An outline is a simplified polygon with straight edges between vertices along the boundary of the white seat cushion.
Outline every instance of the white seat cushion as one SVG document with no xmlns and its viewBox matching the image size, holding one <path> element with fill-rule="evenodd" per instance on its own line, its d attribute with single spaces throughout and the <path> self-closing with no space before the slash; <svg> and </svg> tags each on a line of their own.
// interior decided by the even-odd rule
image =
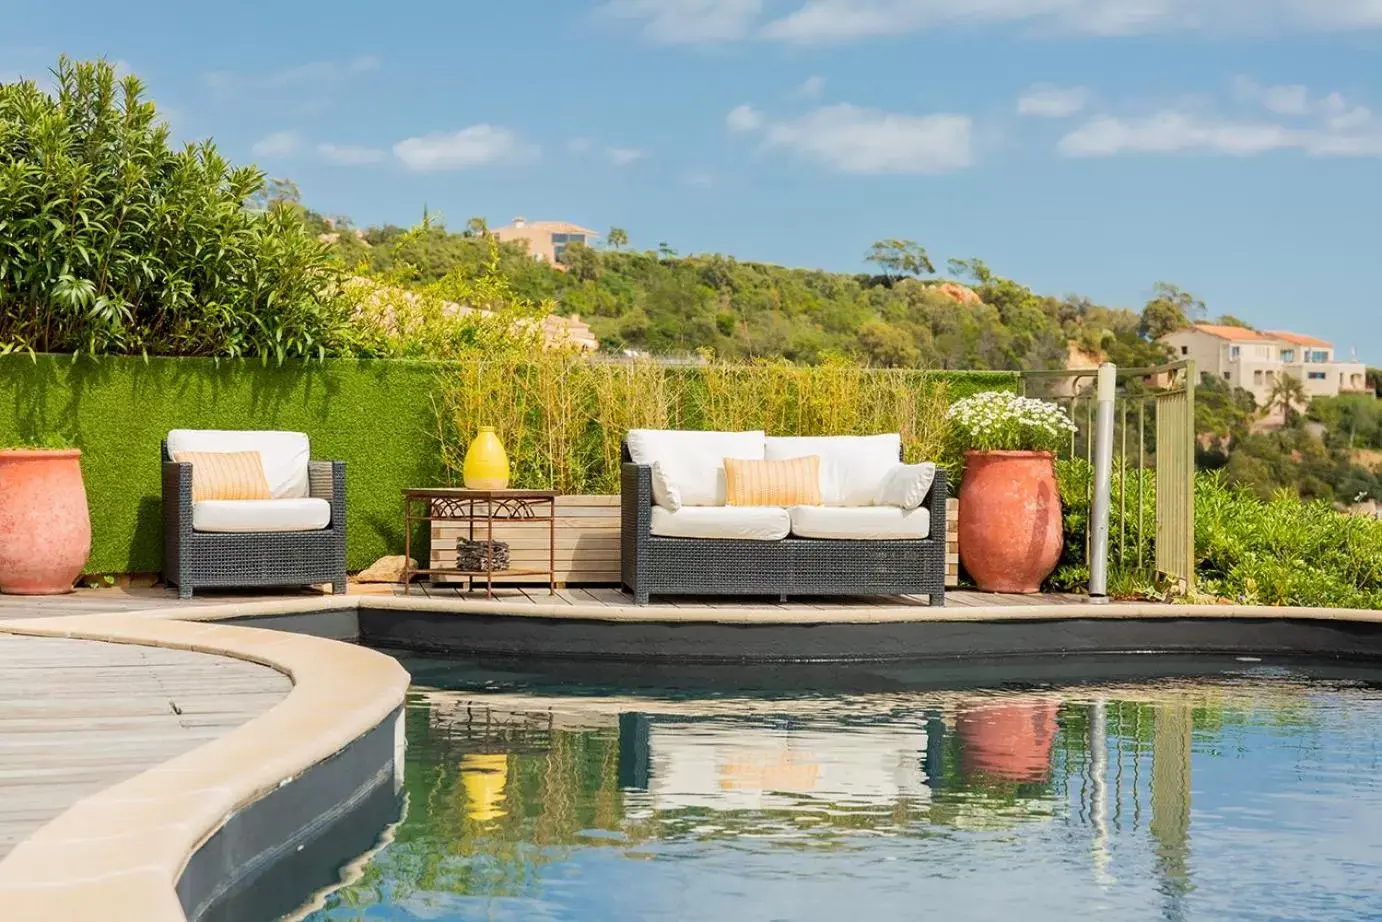
<svg viewBox="0 0 1382 922">
<path fill-rule="evenodd" d="M 687 506 L 675 511 L 659 506 L 653 506 L 651 517 L 651 532 L 654 536 L 685 538 L 710 538 L 767 541 L 781 540 L 788 535 L 791 523 L 786 509 L 775 507 L 729 507 Z"/>
<path fill-rule="evenodd" d="M 928 537 L 930 531 L 929 510 L 924 507 L 906 510 L 893 506 L 851 507 L 795 506 L 788 510 L 793 535 L 806 538 L 867 540 L 920 539 Z"/>
<path fill-rule="evenodd" d="M 769 460 L 780 460 L 815 455 L 821 458 L 821 486 L 823 503 L 828 506 L 868 506 L 873 504 L 879 488 L 890 471 L 899 465 L 901 448 L 900 435 L 894 433 L 873 436 L 783 437 L 769 437 L 765 439 L 765 457 Z"/>
<path fill-rule="evenodd" d="M 262 459 L 265 476 L 272 496 L 277 499 L 309 497 L 308 467 L 310 459 L 310 447 L 308 435 L 298 432 L 231 430 L 173 430 L 166 436 L 170 456 L 185 452 L 258 452 Z"/>
<path fill-rule="evenodd" d="M 315 531 L 329 527 L 331 519 L 331 505 L 326 499 L 308 498 L 258 500 L 205 500 L 193 504 L 192 516 L 194 531 L 226 533 Z"/>
<path fill-rule="evenodd" d="M 759 460 L 764 458 L 764 435 L 763 431 L 733 432 L 634 429 L 628 433 L 627 443 L 632 460 L 638 465 L 658 465 L 660 475 L 654 478 L 654 498 L 658 505 L 675 510 L 682 506 L 701 507 L 724 505 L 726 500 L 726 482 L 723 462 L 726 457 Z"/>
</svg>

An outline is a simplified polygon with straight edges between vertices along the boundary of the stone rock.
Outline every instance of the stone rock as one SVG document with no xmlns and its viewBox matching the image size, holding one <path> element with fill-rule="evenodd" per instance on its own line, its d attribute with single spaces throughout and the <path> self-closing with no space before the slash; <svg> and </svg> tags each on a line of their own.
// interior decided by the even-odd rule
<svg viewBox="0 0 1382 922">
<path fill-rule="evenodd" d="M 981 297 L 973 290 L 965 286 L 951 282 L 946 282 L 937 286 L 937 291 L 962 304 L 977 304 L 982 303 Z"/>
<path fill-rule="evenodd" d="M 398 582 L 402 579 L 405 563 L 405 559 L 402 555 L 382 557 L 368 568 L 357 575 L 356 580 L 362 583 L 377 583 Z M 407 558 L 407 566 L 415 568 L 418 564 L 411 558 Z"/>
</svg>

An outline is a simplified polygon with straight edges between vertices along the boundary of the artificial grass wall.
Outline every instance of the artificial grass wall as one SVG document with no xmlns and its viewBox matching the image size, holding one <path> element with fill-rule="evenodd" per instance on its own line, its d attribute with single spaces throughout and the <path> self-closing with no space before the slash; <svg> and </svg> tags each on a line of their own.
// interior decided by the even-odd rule
<svg viewBox="0 0 1382 922">
<path fill-rule="evenodd" d="M 471 377 L 455 366 L 424 362 L 333 360 L 266 365 L 253 361 L 219 359 L 0 355 L 0 447 L 57 438 L 80 446 L 94 534 L 88 573 L 142 573 L 162 570 L 162 532 L 160 440 L 174 428 L 272 429 L 307 432 L 315 459 L 347 462 L 348 568 L 360 570 L 382 555 L 402 553 L 401 489 L 449 483 L 443 457 L 458 463 L 475 425 L 519 413 L 539 439 L 532 444 L 506 430 L 517 486 L 546 487 L 556 481 L 557 463 L 533 464 L 556 444 L 559 426 L 522 386 L 520 370 L 488 371 L 466 390 L 475 419 L 457 413 L 459 381 Z M 940 450 L 947 402 L 983 389 L 1015 389 L 1019 376 L 1010 372 L 908 372 L 908 425 L 926 430 L 928 458 Z M 731 381 L 735 405 L 717 408 L 715 417 L 701 420 L 692 409 L 715 404 L 705 393 L 704 370 L 661 372 L 698 379 L 675 391 L 690 408 L 668 413 L 669 425 L 749 428 L 771 424 L 758 417 L 775 384 L 759 380 L 766 371 L 747 367 L 715 374 L 748 377 Z M 854 419 L 866 432 L 894 429 L 901 421 L 880 403 L 868 420 Z M 639 423 L 597 406 L 586 427 L 621 429 Z M 609 471 L 581 488 L 617 489 L 618 432 L 613 439 Z M 879 395 L 830 391 L 830 406 Z M 415 556 L 425 548 L 425 529 L 415 534 Z M 563 378 L 556 383 L 570 397 L 578 385 Z M 769 426 L 788 435 L 793 426 Z M 451 444 L 443 451 L 440 431 Z"/>
<path fill-rule="evenodd" d="M 53 436 L 67 437 L 80 448 L 93 530 L 93 544 L 88 573 L 154 572 L 162 569 L 160 440 L 173 428 L 275 429 L 307 432 L 315 459 L 347 462 L 348 567 L 360 570 L 381 555 L 402 552 L 401 488 L 444 483 L 433 402 L 438 365 L 426 363 L 341 360 L 266 366 L 257 362 L 214 359 L 0 355 L 0 447 Z"/>
</svg>

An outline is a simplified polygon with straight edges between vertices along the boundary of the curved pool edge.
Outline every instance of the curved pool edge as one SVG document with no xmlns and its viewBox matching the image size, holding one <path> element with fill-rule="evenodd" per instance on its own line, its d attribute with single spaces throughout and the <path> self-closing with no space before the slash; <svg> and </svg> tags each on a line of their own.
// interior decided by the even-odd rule
<svg viewBox="0 0 1382 922">
<path fill-rule="evenodd" d="M 322 831 L 321 817 L 341 819 L 330 811 L 367 807 L 378 813 L 387 793 L 398 796 L 402 767 L 402 709 L 410 677 L 395 659 L 364 648 L 311 636 L 180 619 L 179 612 L 136 612 L 0 622 L 0 632 L 24 636 L 68 638 L 186 650 L 255 662 L 286 674 L 294 685 L 282 702 L 221 737 L 75 803 L 17 845 L 0 865 L 0 900 L 7 922 L 43 922 L 96 917 L 116 922 L 184 922 L 211 908 L 243 874 L 268 870 L 261 857 L 294 852 L 297 837 Z M 336 607 L 317 603 L 313 612 Z"/>
</svg>

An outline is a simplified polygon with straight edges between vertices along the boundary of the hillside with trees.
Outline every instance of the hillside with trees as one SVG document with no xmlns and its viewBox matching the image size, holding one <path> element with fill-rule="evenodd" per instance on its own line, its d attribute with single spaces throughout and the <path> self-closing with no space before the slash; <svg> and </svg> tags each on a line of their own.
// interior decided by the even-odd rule
<svg viewBox="0 0 1382 922">
<path fill-rule="evenodd" d="M 1191 294 L 1169 283 L 1158 283 L 1140 309 L 1104 306 L 1077 295 L 1048 296 L 997 274 L 980 259 L 951 260 L 941 275 L 926 249 L 912 240 L 878 240 L 863 255 L 876 272 L 848 274 L 756 263 L 718 254 L 680 255 L 664 244 L 654 251 L 627 251 L 627 232 L 612 228 L 607 249 L 568 244 L 560 268 L 532 259 L 520 245 L 495 243 L 482 219 L 471 219 L 463 232 L 452 233 L 432 215 L 418 228 L 387 227 L 358 230 L 307 211 L 307 220 L 333 241 L 339 258 L 351 270 L 375 275 L 406 271 L 416 285 L 480 274 L 495 265 L 518 296 L 587 321 L 607 352 L 686 357 L 709 353 L 726 360 L 782 360 L 810 363 L 841 357 L 876 367 L 999 370 L 1052 370 L 1065 368 L 1072 355 L 1088 364 L 1107 359 L 1125 367 L 1150 367 L 1173 359 L 1159 337 L 1208 316 L 1205 304 Z M 1198 463 L 1267 498 L 1279 490 L 1343 504 L 1382 497 L 1382 438 L 1377 400 L 1364 395 L 1314 401 L 1308 414 L 1296 411 L 1304 402 L 1286 378 L 1271 407 L 1258 407 L 1250 393 L 1208 378 L 1199 390 L 1196 425 L 1202 437 Z M 1265 412 L 1277 406 L 1284 408 L 1285 425 L 1273 430 L 1259 424 Z M 1249 327 L 1246 320 L 1223 314 L 1216 323 Z"/>
</svg>

